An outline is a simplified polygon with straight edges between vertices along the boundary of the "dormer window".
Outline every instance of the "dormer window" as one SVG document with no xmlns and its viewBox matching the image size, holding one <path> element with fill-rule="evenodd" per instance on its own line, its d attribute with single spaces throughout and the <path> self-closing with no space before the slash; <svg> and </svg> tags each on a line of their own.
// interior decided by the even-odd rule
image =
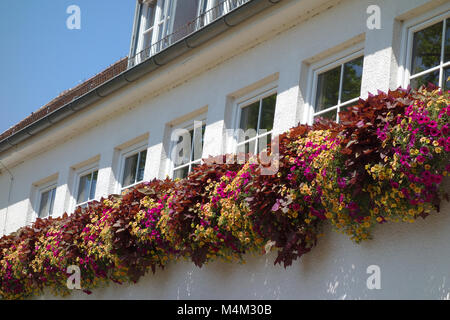
<svg viewBox="0 0 450 320">
<path fill-rule="evenodd" d="M 169 45 L 169 39 L 166 37 L 172 32 L 173 24 L 174 9 L 177 0 L 151 0 L 144 3 L 141 25 L 141 42 L 139 46 L 142 50 L 141 54 L 141 58 L 144 59 L 163 49 Z"/>
<path fill-rule="evenodd" d="M 199 11 L 198 16 L 199 18 L 197 23 L 198 27 L 202 27 L 222 16 L 239 6 L 249 1 L 247 0 L 199 0 Z"/>
<path fill-rule="evenodd" d="M 180 40 L 238 7 L 246 3 L 251 0 L 139 0 L 136 11 L 133 35 L 133 39 L 130 50 L 130 67 L 143 61 Z"/>
</svg>

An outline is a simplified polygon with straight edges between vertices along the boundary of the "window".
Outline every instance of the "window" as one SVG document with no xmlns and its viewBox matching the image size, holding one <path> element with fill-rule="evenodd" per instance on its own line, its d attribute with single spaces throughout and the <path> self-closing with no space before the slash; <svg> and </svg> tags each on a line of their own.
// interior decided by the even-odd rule
<svg viewBox="0 0 450 320">
<path fill-rule="evenodd" d="M 228 12 L 245 3 L 250 0 L 199 0 L 199 12 L 198 14 L 199 18 L 198 23 L 198 27 L 201 27 L 228 13 Z"/>
<path fill-rule="evenodd" d="M 237 153 L 248 153 L 257 154 L 264 150 L 270 143 L 272 136 L 273 125 L 276 101 L 277 94 L 272 91 L 264 95 L 259 96 L 238 104 L 239 120 L 238 125 L 239 131 L 237 139 Z"/>
<path fill-rule="evenodd" d="M 363 56 L 359 56 L 355 58 L 353 55 L 346 59 L 341 63 L 329 65 L 315 72 L 315 80 L 314 109 L 314 117 L 319 116 L 337 121 L 339 121 L 339 113 L 343 107 L 347 106 L 357 101 L 360 95 L 362 75 L 363 65 Z"/>
<path fill-rule="evenodd" d="M 51 216 L 52 216 L 53 212 L 54 205 L 56 192 L 56 184 L 51 184 L 48 186 L 44 187 L 39 190 L 39 195 L 38 218 L 45 218 Z"/>
<path fill-rule="evenodd" d="M 410 85 L 414 88 L 418 88 L 423 85 L 434 84 L 446 90 L 450 90 L 450 83 L 446 82 L 450 74 L 450 18 L 446 18 L 429 26 L 429 22 L 416 27 L 410 30 L 410 57 L 408 75 Z"/>
<path fill-rule="evenodd" d="M 201 164 L 204 140 L 205 129 L 206 127 L 205 120 L 200 121 L 194 121 L 194 123 L 188 126 L 182 126 L 175 129 L 172 134 L 172 141 L 173 141 L 171 154 L 172 166 L 172 175 L 173 179 L 181 178 L 182 179 L 188 176 L 189 173 L 197 166 Z"/>
<path fill-rule="evenodd" d="M 143 41 L 141 45 L 143 52 L 143 59 L 156 53 L 168 46 L 170 44 L 167 36 L 171 33 L 173 24 L 174 9 L 176 5 L 176 0 L 154 0 L 152 1 L 148 1 L 143 12 L 142 21 L 143 29 L 142 33 Z"/>
<path fill-rule="evenodd" d="M 198 17 L 199 17 L 197 21 L 197 29 L 207 24 L 209 19 L 207 15 L 210 8 L 208 7 L 209 0 L 199 0 Z"/>
<path fill-rule="evenodd" d="M 88 173 L 83 173 L 79 178 L 78 190 L 77 194 L 76 203 L 78 207 L 86 207 L 89 202 L 95 199 L 95 195 L 98 177 L 98 170 L 95 170 Z"/>
<path fill-rule="evenodd" d="M 122 189 L 128 188 L 144 180 L 144 173 L 147 154 L 147 149 L 144 150 L 137 151 L 124 155 L 124 161 L 123 170 L 121 183 Z"/>
</svg>

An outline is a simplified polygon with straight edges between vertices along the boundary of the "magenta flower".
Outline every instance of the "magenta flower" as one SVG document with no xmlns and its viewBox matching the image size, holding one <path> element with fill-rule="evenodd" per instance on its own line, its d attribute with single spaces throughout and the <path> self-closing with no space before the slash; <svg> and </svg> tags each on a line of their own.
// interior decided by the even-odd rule
<svg viewBox="0 0 450 320">
<path fill-rule="evenodd" d="M 424 171 L 422 174 L 423 179 L 426 180 L 430 180 L 431 176 L 431 173 L 428 171 Z"/>
<path fill-rule="evenodd" d="M 417 160 L 417 162 L 421 163 L 425 162 L 426 159 L 424 159 L 426 158 L 420 155 L 416 158 Z"/>
<path fill-rule="evenodd" d="M 432 136 L 439 136 L 440 134 L 440 130 L 439 130 L 436 128 L 431 128 L 430 133 Z"/>
<path fill-rule="evenodd" d="M 437 122 L 434 120 L 433 120 L 429 122 L 428 125 L 430 128 L 436 128 L 437 126 Z"/>
<path fill-rule="evenodd" d="M 338 178 L 338 182 L 337 180 L 339 188 L 343 189 L 344 188 L 346 187 L 346 182 L 344 178 Z"/>
<path fill-rule="evenodd" d="M 439 184 L 442 182 L 442 176 L 438 175 L 433 175 L 432 179 L 434 183 Z"/>
<path fill-rule="evenodd" d="M 421 115 L 418 120 L 418 123 L 421 124 L 425 124 L 429 122 L 430 120 L 427 116 Z"/>
<path fill-rule="evenodd" d="M 429 149 L 426 147 L 421 147 L 420 150 L 421 153 L 425 155 L 427 155 L 429 153 Z"/>
</svg>

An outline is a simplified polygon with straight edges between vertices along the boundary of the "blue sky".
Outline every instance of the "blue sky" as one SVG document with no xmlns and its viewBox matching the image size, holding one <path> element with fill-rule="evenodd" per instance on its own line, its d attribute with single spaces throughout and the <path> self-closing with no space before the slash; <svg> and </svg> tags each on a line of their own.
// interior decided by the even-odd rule
<svg viewBox="0 0 450 320">
<path fill-rule="evenodd" d="M 50 101 L 61 92 L 74 86 L 87 79 L 128 54 L 135 6 L 135 0 L 29 0 L 24 1 L 10 0 L 0 0 L 0 38 L 2 42 L 0 53 L 0 132 L 4 131 Z M 66 26 L 66 20 L 70 15 L 65 12 L 70 5 L 78 5 L 81 10 L 81 30 L 69 30 Z"/>
</svg>

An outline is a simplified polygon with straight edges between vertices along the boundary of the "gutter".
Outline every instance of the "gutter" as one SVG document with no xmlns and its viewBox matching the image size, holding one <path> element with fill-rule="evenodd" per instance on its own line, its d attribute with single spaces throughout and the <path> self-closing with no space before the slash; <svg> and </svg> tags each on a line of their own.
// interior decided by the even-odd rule
<svg viewBox="0 0 450 320">
<path fill-rule="evenodd" d="M 153 56 L 125 71 L 94 89 L 83 95 L 77 98 L 22 129 L 0 142 L 0 155 L 11 149 L 27 139 L 36 135 L 54 124 L 62 121 L 75 113 L 88 107 L 94 103 L 110 95 L 129 84 L 169 63 L 184 54 L 200 46 L 219 35 L 268 8 L 273 6 L 283 0 L 251 0 L 202 28 L 180 40 Z"/>
</svg>

